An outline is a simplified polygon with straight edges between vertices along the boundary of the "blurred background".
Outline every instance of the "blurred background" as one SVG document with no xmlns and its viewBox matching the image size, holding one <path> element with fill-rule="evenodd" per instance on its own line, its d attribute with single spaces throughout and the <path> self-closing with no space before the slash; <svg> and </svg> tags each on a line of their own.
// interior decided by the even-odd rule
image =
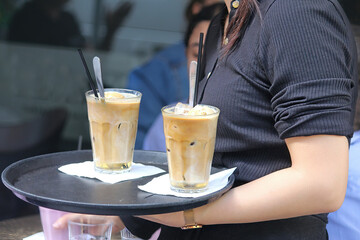
<svg viewBox="0 0 360 240">
<path fill-rule="evenodd" d="M 167 46 L 182 40 L 186 25 L 185 21 L 184 10 L 187 0 L 133 0 L 129 1 L 115 0 L 30 0 L 0 0 L 0 92 L 0 122 L 1 126 L 12 125 L 31 120 L 39 114 L 50 109 L 61 107 L 67 109 L 67 115 L 59 145 L 59 150 L 76 150 L 79 136 L 83 137 L 83 148 L 90 148 L 90 143 L 84 92 L 90 89 L 77 50 L 78 46 L 82 48 L 92 74 L 92 57 L 97 56 L 101 57 L 104 86 L 121 88 L 125 86 L 129 71 L 145 62 L 157 52 Z M 55 12 L 54 8 L 60 9 L 67 15 L 57 17 L 61 20 L 50 22 L 44 17 L 35 19 L 30 14 L 40 16 L 45 8 Z M 57 42 L 47 36 L 50 31 L 59 31 L 58 38 L 72 38 Z M 32 3 L 38 1 L 37 5 L 43 4 L 42 9 Z M 50 13 L 54 15 L 60 13 Z"/>
<path fill-rule="evenodd" d="M 90 148 L 90 143 L 84 92 L 90 89 L 76 48 L 81 47 L 88 62 L 92 74 L 92 58 L 97 55 L 102 59 L 103 80 L 106 87 L 125 87 L 129 72 L 149 59 L 157 52 L 169 45 L 182 41 L 186 25 L 184 10 L 187 4 L 187 0 L 132 0 L 128 1 L 120 0 L 0 0 L 0 126 L 12 126 L 29 121 L 45 111 L 56 108 L 64 108 L 67 113 L 57 150 L 76 150 L 79 136 L 82 136 L 82 148 Z M 355 27 L 360 24 L 360 0 L 340 0 Z M 61 22 L 47 21 L 39 16 L 44 9 L 51 12 L 54 17 L 63 18 Z M 69 38 L 57 41 L 48 37 L 48 32 L 58 32 L 58 38 Z M 41 11 L 33 2 L 44 5 Z M 31 11 L 38 16 L 35 20 L 31 15 Z"/>
<path fill-rule="evenodd" d="M 81 47 L 93 77 L 92 59 L 96 56 L 101 58 L 104 87 L 124 88 L 126 85 L 129 72 L 147 61 L 156 53 L 170 45 L 182 41 L 186 25 L 184 11 L 187 1 L 183 0 L 26 0 L 0 0 L 0 173 L 10 164 L 21 159 L 47 153 L 91 148 L 85 96 L 85 92 L 90 89 L 77 49 Z M 38 211 L 37 207 L 26 203 L 18 199 L 0 181 L 0 220 L 30 214 Z"/>
</svg>

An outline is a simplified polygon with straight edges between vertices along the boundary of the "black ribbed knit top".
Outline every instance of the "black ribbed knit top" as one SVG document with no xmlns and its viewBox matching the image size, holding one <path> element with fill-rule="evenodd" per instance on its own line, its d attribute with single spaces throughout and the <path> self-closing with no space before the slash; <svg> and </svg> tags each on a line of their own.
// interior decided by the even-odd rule
<svg viewBox="0 0 360 240">
<path fill-rule="evenodd" d="M 351 27 L 343 11 L 338 3 L 332 0 L 260 0 L 260 14 L 256 13 L 248 26 L 243 38 L 232 52 L 221 59 L 220 51 L 223 38 L 223 25 L 227 10 L 212 21 L 205 41 L 203 66 L 198 98 L 200 103 L 216 106 L 220 109 L 214 158 L 214 165 L 229 167 L 237 167 L 237 180 L 247 182 L 291 165 L 291 161 L 284 139 L 297 136 L 305 136 L 321 134 L 342 135 L 351 138 L 357 89 L 357 53 L 354 38 L 351 32 Z"/>
</svg>

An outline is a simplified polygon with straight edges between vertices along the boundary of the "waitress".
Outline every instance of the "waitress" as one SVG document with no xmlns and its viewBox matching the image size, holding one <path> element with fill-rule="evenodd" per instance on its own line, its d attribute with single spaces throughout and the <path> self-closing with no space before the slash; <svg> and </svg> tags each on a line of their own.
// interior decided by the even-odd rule
<svg viewBox="0 0 360 240">
<path fill-rule="evenodd" d="M 142 217 L 148 220 L 163 224 L 159 239 L 287 239 L 327 239 L 326 225 L 328 212 L 336 211 L 342 204 L 346 192 L 349 140 L 353 133 L 353 125 L 357 88 L 357 52 L 350 25 L 337 0 L 263 0 L 259 1 L 247 0 L 235 1 L 225 0 L 227 8 L 212 21 L 205 41 L 203 78 L 200 82 L 198 102 L 215 106 L 221 109 L 213 164 L 230 168 L 237 167 L 236 178 L 238 185 L 214 202 L 198 208 L 181 212 Z M 183 225 L 203 227 L 191 230 L 181 230 Z"/>
<path fill-rule="evenodd" d="M 231 168 L 237 166 L 235 186 L 218 200 L 198 208 L 179 212 L 122 219 L 127 228 L 135 235 L 144 238 L 161 226 L 160 239 L 225 239 L 260 240 L 264 239 L 289 240 L 328 240 L 326 228 L 327 213 L 337 210 L 342 204 L 345 194 L 347 181 L 349 140 L 353 133 L 353 124 L 358 80 L 357 75 L 357 51 L 350 25 L 337 0 L 245 0 L 237 1 L 225 0 L 226 7 L 211 23 L 205 40 L 202 76 L 199 86 L 198 103 L 216 106 L 221 110 L 219 121 L 213 165 Z M 118 227 L 123 223 L 117 217 Z"/>
</svg>

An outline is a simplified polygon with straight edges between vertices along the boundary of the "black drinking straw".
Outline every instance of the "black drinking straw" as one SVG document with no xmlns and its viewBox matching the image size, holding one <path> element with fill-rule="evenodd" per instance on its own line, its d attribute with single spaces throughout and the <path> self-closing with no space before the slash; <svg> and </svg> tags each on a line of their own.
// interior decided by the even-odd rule
<svg viewBox="0 0 360 240">
<path fill-rule="evenodd" d="M 196 77 L 194 91 L 194 97 L 193 106 L 194 108 L 197 104 L 198 92 L 199 79 L 200 75 L 201 63 L 202 55 L 203 41 L 204 33 L 200 33 L 199 44 L 198 51 L 197 68 L 196 73 Z"/>
<path fill-rule="evenodd" d="M 78 51 L 80 56 L 86 73 L 89 81 L 90 86 L 94 93 L 95 97 L 99 98 L 98 97 L 98 95 L 92 78 L 89 70 L 84 57 L 81 49 L 79 47 Z"/>
</svg>

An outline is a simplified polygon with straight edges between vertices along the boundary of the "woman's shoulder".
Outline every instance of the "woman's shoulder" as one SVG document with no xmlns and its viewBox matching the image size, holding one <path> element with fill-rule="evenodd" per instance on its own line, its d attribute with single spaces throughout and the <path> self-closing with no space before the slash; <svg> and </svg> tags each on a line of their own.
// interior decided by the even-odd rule
<svg viewBox="0 0 360 240">
<path fill-rule="evenodd" d="M 350 24 L 340 4 L 335 0 L 263 0 L 260 4 L 260 11 L 262 19 L 262 29 L 266 32 L 273 34 L 279 31 L 291 31 L 295 29 L 306 34 L 312 29 L 317 29 L 320 31 L 313 32 L 314 35 L 320 34 L 321 27 L 327 31 L 334 32 L 350 32 L 349 30 Z"/>
<path fill-rule="evenodd" d="M 334 13 L 344 15 L 341 5 L 339 4 L 337 0 L 262 0 L 260 6 L 261 4 L 260 8 L 263 15 L 276 16 L 280 17 L 283 16 L 287 16 L 292 17 L 300 15 L 306 15 L 307 17 L 316 16 L 316 14 L 320 12 L 325 13 Z"/>
</svg>

